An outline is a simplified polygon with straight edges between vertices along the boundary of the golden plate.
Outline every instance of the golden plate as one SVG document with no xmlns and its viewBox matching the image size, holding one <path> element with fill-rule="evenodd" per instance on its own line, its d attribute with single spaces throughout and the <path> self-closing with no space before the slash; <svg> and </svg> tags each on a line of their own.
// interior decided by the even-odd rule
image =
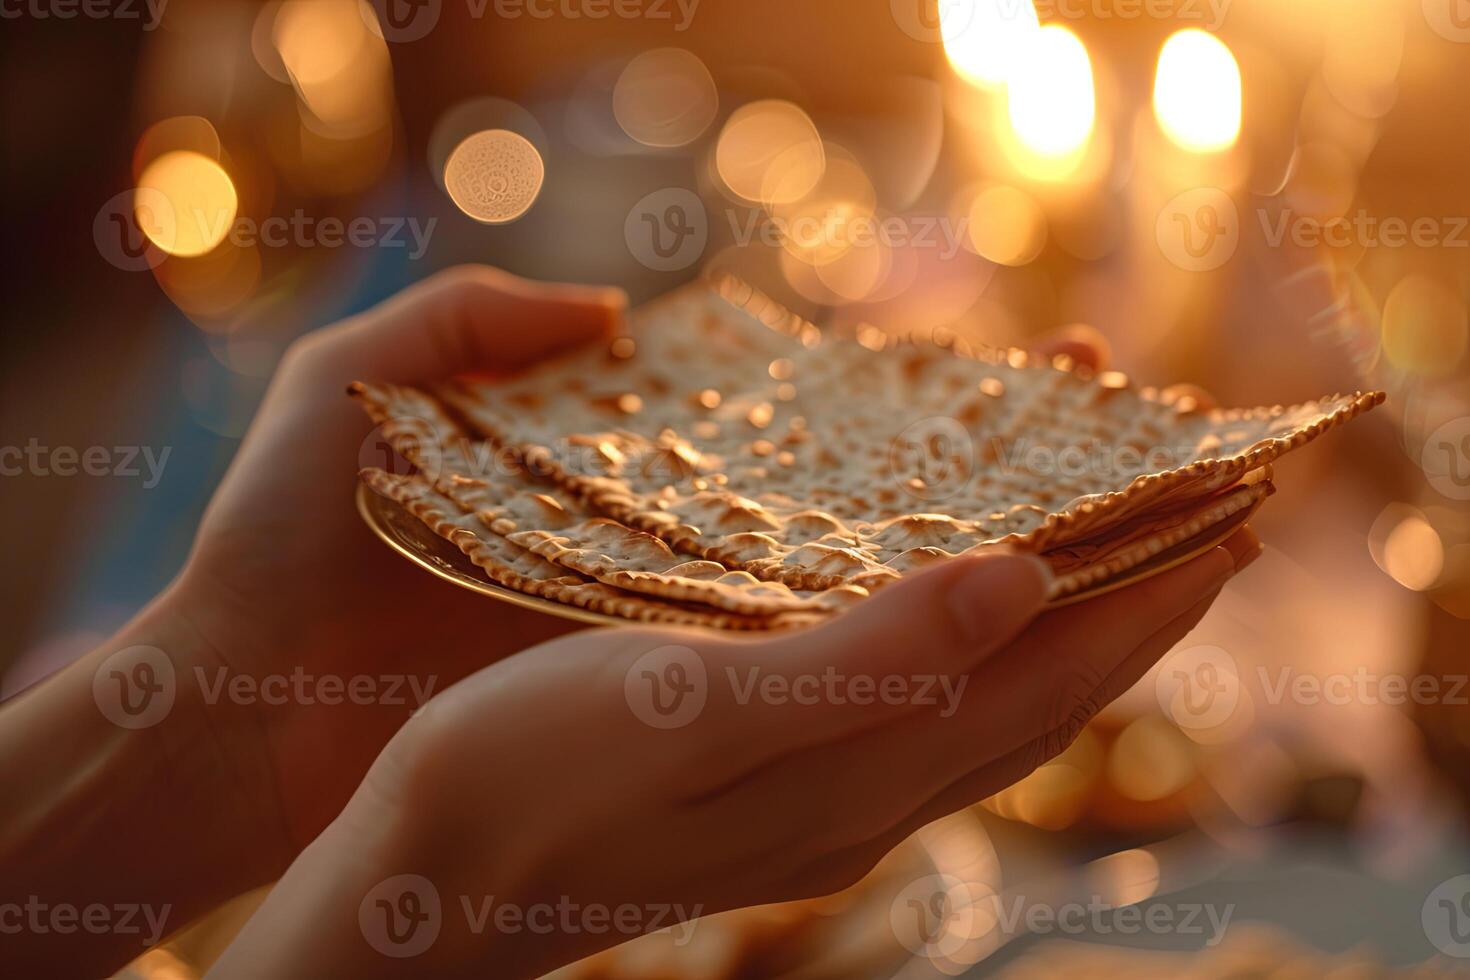
<svg viewBox="0 0 1470 980">
<path fill-rule="evenodd" d="M 451 543 L 445 541 L 396 503 L 359 483 L 356 492 L 357 509 L 368 527 L 393 550 L 433 574 L 460 587 L 508 603 L 577 622 L 605 626 L 635 625 L 634 621 L 599 613 L 512 590 L 485 580 L 482 571 Z M 1259 503 L 1107 581 L 1049 603 L 1047 608 L 1059 608 L 1094 598 L 1132 585 L 1179 566 L 1219 545 L 1252 517 Z"/>
</svg>

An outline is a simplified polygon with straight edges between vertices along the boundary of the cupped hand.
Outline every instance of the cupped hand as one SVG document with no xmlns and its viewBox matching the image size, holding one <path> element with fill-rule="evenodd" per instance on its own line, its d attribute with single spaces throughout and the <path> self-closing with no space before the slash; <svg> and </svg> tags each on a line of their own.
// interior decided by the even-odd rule
<svg viewBox="0 0 1470 980">
<path fill-rule="evenodd" d="M 1133 684 L 1197 623 L 1226 581 L 1259 551 L 1259 543 L 1246 531 L 1179 569 L 1101 598 L 1042 614 L 1047 571 L 1033 558 L 1001 553 L 953 561 L 891 586 L 827 625 L 800 632 L 748 640 L 689 630 L 638 628 L 590 631 L 547 642 L 472 675 L 436 697 L 394 737 L 338 820 L 301 856 L 216 969 L 219 976 L 408 975 L 534 975 L 669 922 L 655 912 L 689 915 L 833 892 L 855 881 L 916 828 L 1000 790 L 1064 749 L 1095 713 Z M 617 909 L 630 910 L 619 928 L 605 926 Z"/>
<path fill-rule="evenodd" d="M 567 630 L 566 623 L 450 588 L 393 555 L 364 527 L 351 502 L 361 452 L 373 426 L 344 393 L 350 381 L 431 382 L 470 369 L 511 369 L 606 334 L 619 321 L 627 298 L 618 289 L 534 283 L 488 267 L 464 266 L 435 275 L 363 314 L 313 333 L 290 348 L 233 463 L 205 513 L 190 560 L 169 600 L 203 637 L 205 677 L 287 678 L 285 703 L 259 708 L 259 739 L 246 747 L 226 738 L 240 760 L 240 772 L 266 774 L 259 792 L 262 825 L 282 828 L 278 851 L 287 861 L 337 814 L 374 758 L 422 697 L 501 657 Z M 363 683 L 361 698 L 343 696 L 353 682 Z"/>
</svg>

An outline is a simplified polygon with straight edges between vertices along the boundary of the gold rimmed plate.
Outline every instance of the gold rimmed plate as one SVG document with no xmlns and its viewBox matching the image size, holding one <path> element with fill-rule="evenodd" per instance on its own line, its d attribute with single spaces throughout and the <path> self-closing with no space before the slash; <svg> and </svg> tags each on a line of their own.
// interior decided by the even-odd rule
<svg viewBox="0 0 1470 980">
<path fill-rule="evenodd" d="M 606 626 L 633 625 L 635 621 L 591 611 L 512 590 L 488 581 L 481 570 L 456 547 L 439 536 L 394 501 L 376 493 L 364 484 L 357 484 L 356 500 L 358 511 L 369 528 L 394 551 L 429 572 L 457 586 L 511 604 L 575 622 Z M 1218 546 L 1252 517 L 1259 503 L 1111 578 L 1048 604 L 1048 608 L 1058 608 L 1082 602 L 1136 584 L 1184 564 Z"/>
</svg>

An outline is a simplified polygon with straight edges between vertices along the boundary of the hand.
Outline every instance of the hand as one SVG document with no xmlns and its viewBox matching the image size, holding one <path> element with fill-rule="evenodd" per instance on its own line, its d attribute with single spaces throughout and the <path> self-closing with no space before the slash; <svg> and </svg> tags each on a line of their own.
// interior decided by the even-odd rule
<svg viewBox="0 0 1470 980">
<path fill-rule="evenodd" d="M 618 289 L 534 283 L 488 267 L 464 266 L 436 275 L 361 315 L 310 335 L 290 348 L 242 446 L 203 518 L 195 548 L 170 603 L 188 617 L 205 641 L 204 670 L 254 678 L 303 672 L 307 678 L 408 675 L 419 691 L 404 683 L 390 704 L 291 704 L 259 712 L 257 737 L 242 747 L 229 739 L 237 772 L 262 774 L 263 785 L 255 786 L 261 825 L 281 830 L 271 848 L 279 870 L 340 811 L 375 756 L 415 706 L 416 693 L 446 687 L 474 669 L 569 629 L 569 624 L 447 587 L 395 556 L 364 527 L 351 502 L 360 449 L 373 426 L 344 393 L 350 381 L 429 382 L 471 369 L 516 367 L 608 333 L 620 318 L 627 297 Z"/>
<path fill-rule="evenodd" d="M 436 697 L 394 737 L 340 817 L 294 865 L 215 969 L 215 976 L 428 975 L 532 976 L 671 921 L 656 919 L 661 908 L 687 918 L 735 907 L 826 894 L 852 883 L 915 829 L 1010 785 L 1066 747 L 1093 715 L 1135 682 L 1198 622 L 1225 582 L 1260 551 L 1252 535 L 1244 533 L 1177 570 L 1096 600 L 1041 615 L 1048 573 L 1036 559 L 1003 554 L 956 560 L 900 582 L 819 629 L 753 640 L 667 629 L 597 630 L 555 640 L 478 672 Z M 496 929 L 498 905 L 526 917 L 521 926 Z M 610 929 L 608 913 L 630 906 L 637 912 Z M 420 933 L 419 920 L 431 907 L 432 928 Z"/>
</svg>

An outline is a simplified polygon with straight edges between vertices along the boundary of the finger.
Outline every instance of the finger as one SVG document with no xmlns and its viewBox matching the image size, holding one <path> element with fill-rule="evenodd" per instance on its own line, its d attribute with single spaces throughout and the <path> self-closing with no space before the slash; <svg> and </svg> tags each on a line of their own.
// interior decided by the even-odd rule
<svg viewBox="0 0 1470 980">
<path fill-rule="evenodd" d="M 848 820 L 862 819 L 872 836 L 821 856 L 799 872 L 798 883 L 837 878 L 870 865 L 925 825 L 987 798 L 1022 779 L 1065 749 L 1079 731 L 1053 730 L 995 759 L 984 759 L 956 779 L 927 791 L 922 787 L 886 786 L 883 794 L 872 793 L 872 787 L 843 799 L 843 784 L 833 787 Z M 1151 636 L 1127 657 L 1115 674 L 1106 680 L 1096 700 L 1106 706 L 1134 685 L 1162 657 L 1199 624 L 1219 592 L 1207 596 Z M 864 814 L 861 809 L 873 810 L 870 801 L 896 798 L 909 791 L 908 801 L 923 801 L 885 827 L 882 811 Z M 882 759 L 873 759 L 869 771 L 884 771 Z M 953 752 L 955 745 L 934 746 L 934 751 Z"/>
<path fill-rule="evenodd" d="M 939 692 L 944 697 L 929 710 L 913 713 L 882 729 L 853 737 L 800 757 L 789 777 L 796 785 L 821 773 L 884 773 L 886 785 L 881 796 L 896 802 L 926 797 L 986 761 L 999 758 L 1064 726 L 1081 724 L 1099 709 L 1099 692 L 1141 647 L 1222 587 L 1233 571 L 1234 560 L 1224 548 L 1219 548 L 1177 570 L 1106 597 L 1113 607 L 1128 606 L 1127 624 L 1119 623 L 1111 610 L 1081 612 L 1101 599 L 1049 613 L 1035 622 L 1022 640 Z"/>
<path fill-rule="evenodd" d="M 1106 337 L 1095 328 L 1085 324 L 1073 324 L 1050 332 L 1037 339 L 1034 348 L 1037 352 L 1049 358 L 1063 356 L 1094 371 L 1105 370 L 1111 359 L 1111 349 Z"/>
<path fill-rule="evenodd" d="M 1013 639 L 1043 607 L 1050 574 L 1038 559 L 997 550 L 993 553 L 949 561 L 887 587 L 826 625 L 788 636 L 756 641 L 730 642 L 708 649 L 710 738 L 739 778 L 773 759 L 883 724 L 915 708 L 913 694 L 929 677 L 962 675 Z"/>
<path fill-rule="evenodd" d="M 1009 786 L 1060 754 L 1081 731 L 1053 730 L 1040 735 L 1025 745 L 962 776 L 938 792 L 896 828 L 905 835 L 947 814 L 980 801 Z M 1218 591 L 1205 597 L 1142 643 L 1104 683 L 1098 693 L 1099 708 L 1111 703 L 1132 687 L 1166 654 L 1190 633 L 1204 617 L 1218 596 Z"/>
<path fill-rule="evenodd" d="M 445 270 L 408 288 L 365 313 L 311 335 L 304 343 L 315 356 L 347 381 L 361 378 L 400 383 L 422 382 L 472 370 L 515 367 L 609 334 L 621 320 L 627 296 L 617 288 L 534 282 L 487 266 L 466 265 Z"/>
</svg>

